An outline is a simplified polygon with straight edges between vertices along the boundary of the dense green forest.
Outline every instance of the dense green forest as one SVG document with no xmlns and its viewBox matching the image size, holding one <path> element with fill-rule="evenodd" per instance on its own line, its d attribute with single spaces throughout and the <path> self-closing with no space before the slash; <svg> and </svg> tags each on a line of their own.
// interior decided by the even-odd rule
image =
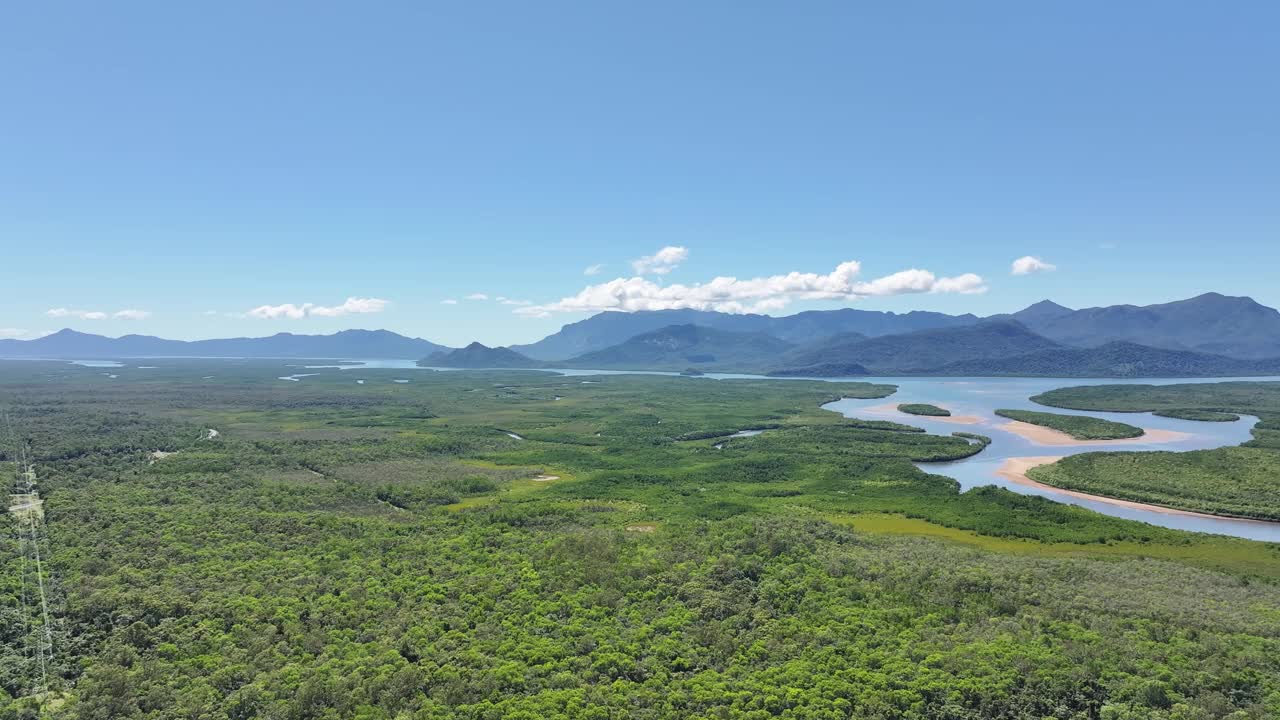
<svg viewBox="0 0 1280 720">
<path fill-rule="evenodd" d="M 0 363 L 0 407 L 11 421 L 0 459 L 10 463 L 29 447 L 45 501 L 51 653 L 43 682 L 30 650 L 46 626 L 27 598 L 14 520 L 8 517 L 0 571 L 6 620 L 0 640 L 0 717 L 97 718 L 885 718 L 1270 718 L 1280 711 L 1280 546 L 1166 530 L 988 487 L 961 494 L 954 480 L 920 471 L 911 462 L 962 457 L 981 450 L 982 442 L 927 434 L 905 425 L 848 420 L 819 406 L 838 397 L 886 397 L 894 388 L 884 385 L 634 376 L 565 377 L 530 371 L 460 372 L 318 369 L 298 383 L 276 379 L 299 371 L 268 362 L 166 361 L 156 370 L 82 368 L 41 362 Z"/>
<path fill-rule="evenodd" d="M 1042 426 L 1065 433 L 1078 440 L 1108 440 L 1141 437 L 1144 433 L 1143 429 L 1132 425 L 1086 416 L 1008 409 L 997 409 L 994 414 L 1016 421 Z"/>
<path fill-rule="evenodd" d="M 1189 409 L 1166 409 L 1153 411 L 1154 415 L 1171 418 L 1205 422 L 1234 422 L 1240 419 L 1239 415 L 1232 413 L 1207 410 Z"/>
<path fill-rule="evenodd" d="M 951 416 L 951 412 L 944 408 L 935 405 L 922 403 L 905 403 L 897 405 L 897 409 L 901 412 L 914 415 L 940 417 L 947 417 Z"/>
</svg>

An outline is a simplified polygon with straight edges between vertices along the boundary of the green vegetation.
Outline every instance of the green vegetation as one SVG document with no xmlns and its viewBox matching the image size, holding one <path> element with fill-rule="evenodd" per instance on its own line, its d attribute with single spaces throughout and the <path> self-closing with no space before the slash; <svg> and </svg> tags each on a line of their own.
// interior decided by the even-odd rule
<svg viewBox="0 0 1280 720">
<path fill-rule="evenodd" d="M 1111 385 L 1058 389 L 1032 398 L 1039 403 L 1060 407 L 1125 412 L 1153 412 L 1169 417 L 1205 421 L 1226 421 L 1247 413 L 1261 418 L 1253 430 L 1254 440 L 1244 446 L 1183 453 L 1095 453 L 1073 456 L 1052 465 L 1033 469 L 1029 475 L 1038 481 L 1061 487 L 1188 510 L 1280 521 L 1280 382 L 1232 382 L 1228 383 L 1173 385 Z"/>
<path fill-rule="evenodd" d="M 901 412 L 909 414 L 924 416 L 947 417 L 952 416 L 949 410 L 931 404 L 917 403 L 898 404 L 897 409 Z"/>
<path fill-rule="evenodd" d="M 1135 426 L 1091 417 L 1042 412 L 1007 409 L 997 409 L 994 414 L 1016 421 L 1042 426 L 1065 433 L 1078 440 L 1108 440 L 1141 437 L 1144 433 L 1143 429 Z"/>
<path fill-rule="evenodd" d="M 969 432 L 958 431 L 951 434 L 955 437 L 962 438 L 979 444 L 984 447 L 988 445 L 992 442 L 992 438 L 988 436 Z"/>
<path fill-rule="evenodd" d="M 1206 410 L 1188 409 L 1167 409 L 1154 411 L 1153 414 L 1158 416 L 1179 419 L 1206 422 L 1233 422 L 1241 419 L 1238 414 Z"/>
<path fill-rule="evenodd" d="M 13 461 L 16 445 L 30 445 L 45 501 L 54 655 L 48 696 L 31 696 L 38 681 L 29 651 L 44 622 L 21 598 L 23 570 L 8 516 L 0 552 L 0 717 L 283 719 L 716 718 L 1270 718 L 1280 711 L 1280 546 L 1165 530 L 990 487 L 961 494 L 953 480 L 919 471 L 912 460 L 962 457 L 981 450 L 980 436 L 938 437 L 900 424 L 851 422 L 818 406 L 837 397 L 884 398 L 894 389 L 884 385 L 631 376 L 563 377 L 535 372 L 324 370 L 299 382 L 283 382 L 280 362 L 163 361 L 157 370 L 98 370 L 45 362 L 0 363 L 0 400 L 18 440 L 0 435 L 0 462 Z M 757 436 L 725 437 L 742 428 L 767 428 Z"/>
<path fill-rule="evenodd" d="M 1156 385 L 1106 385 L 1058 389 L 1035 396 L 1032 400 L 1044 405 L 1069 409 L 1123 412 L 1183 411 L 1193 410 L 1256 416 L 1259 420 L 1253 431 L 1254 439 L 1249 446 L 1280 449 L 1280 382 L 1241 381 L 1237 382 Z"/>
<path fill-rule="evenodd" d="M 1280 521 L 1280 467 L 1275 451 L 1252 448 L 1232 448 L 1229 453 L 1216 450 L 1179 453 L 1089 453 L 1070 456 L 1052 464 L 1034 468 L 1028 473 L 1031 478 L 1049 485 L 1101 495 L 1215 514 Z"/>
</svg>

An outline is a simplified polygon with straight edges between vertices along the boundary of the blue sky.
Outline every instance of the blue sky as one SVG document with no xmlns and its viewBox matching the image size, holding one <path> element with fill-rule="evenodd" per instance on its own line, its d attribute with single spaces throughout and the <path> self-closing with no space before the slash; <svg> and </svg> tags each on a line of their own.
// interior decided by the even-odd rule
<svg viewBox="0 0 1280 720">
<path fill-rule="evenodd" d="M 1071 306 L 1161 302 L 1215 289 L 1280 306 L 1280 91 L 1279 5 L 1270 2 L 872 3 L 643 2 L 384 3 L 26 3 L 7 6 L 0 31 L 0 243 L 6 267 L 0 334 L 28 336 L 65 326 L 111 335 L 135 332 L 185 338 L 382 327 L 451 344 L 531 341 L 605 303 L 729 303 L 781 313 L 835 307 L 989 313 L 1013 310 L 1047 296 Z M 631 262 L 668 247 L 685 249 L 679 261 L 577 297 L 584 288 L 638 275 Z M 1057 269 L 1013 275 L 1011 262 L 1035 256 Z M 715 291 L 704 284 L 719 275 L 742 280 Z"/>
</svg>

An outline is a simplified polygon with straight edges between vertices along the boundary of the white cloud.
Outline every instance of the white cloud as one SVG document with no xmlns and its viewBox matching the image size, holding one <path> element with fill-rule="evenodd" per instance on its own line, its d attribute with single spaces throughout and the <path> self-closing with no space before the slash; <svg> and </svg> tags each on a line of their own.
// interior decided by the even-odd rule
<svg viewBox="0 0 1280 720">
<path fill-rule="evenodd" d="M 457 305 L 458 301 L 455 299 L 450 298 L 450 299 L 441 300 L 441 304 L 448 305 Z"/>
<path fill-rule="evenodd" d="M 507 298 L 498 298 L 499 302 L 504 305 L 515 306 L 527 306 L 532 305 L 532 301 Z"/>
<path fill-rule="evenodd" d="M 1040 272 L 1046 272 L 1056 270 L 1056 265 L 1044 261 L 1038 257 L 1032 256 L 1024 256 L 1015 260 L 1011 265 L 1011 274 L 1016 275 L 1025 275 Z"/>
<path fill-rule="evenodd" d="M 206 316 L 216 316 L 219 312 L 215 310 L 207 310 L 202 313 L 202 314 Z"/>
<path fill-rule="evenodd" d="M 636 275 L 656 274 L 661 275 L 668 274 L 686 260 L 689 254 L 687 248 L 680 246 L 666 246 L 653 255 L 640 258 L 631 262 Z"/>
<path fill-rule="evenodd" d="M 604 269 L 605 265 L 599 262 L 598 264 L 594 264 L 587 267 L 583 270 L 583 275 L 588 276 L 594 276 L 599 274 Z"/>
<path fill-rule="evenodd" d="M 246 316 L 262 319 L 277 319 L 281 318 L 298 319 L 309 317 L 336 317 L 352 314 L 377 313 L 383 311 L 391 302 L 376 298 L 367 298 L 349 297 L 339 306 L 322 306 L 309 303 L 298 305 L 290 303 L 279 305 L 263 305 L 247 311 Z"/>
<path fill-rule="evenodd" d="M 17 328 L 0 328 L 0 339 L 11 339 L 22 338 L 28 335 L 28 330 Z"/>
<path fill-rule="evenodd" d="M 74 318 L 84 320 L 104 320 L 108 319 L 141 320 L 152 316 L 149 311 L 134 309 L 126 309 L 114 312 L 77 309 L 70 309 L 62 307 L 47 310 L 45 314 L 50 317 L 61 318 Z"/>
<path fill-rule="evenodd" d="M 467 295 L 464 299 L 471 300 L 475 300 L 480 301 L 489 299 L 488 295 L 483 293 L 472 293 L 474 294 Z"/>
<path fill-rule="evenodd" d="M 735 313 L 776 311 L 796 300 L 856 300 L 860 298 L 915 293 L 982 293 L 987 289 L 982 278 L 972 273 L 940 278 L 927 270 L 910 269 L 868 281 L 856 280 L 862 270 L 859 262 L 851 261 L 840 264 L 829 274 L 791 272 L 786 274 L 741 280 L 733 277 L 718 277 L 708 282 L 689 285 L 678 284 L 663 286 L 641 277 L 621 278 L 585 288 L 576 295 L 548 304 L 521 307 L 514 312 L 525 316 L 545 317 L 558 312 L 638 311 L 687 308 Z"/>
</svg>

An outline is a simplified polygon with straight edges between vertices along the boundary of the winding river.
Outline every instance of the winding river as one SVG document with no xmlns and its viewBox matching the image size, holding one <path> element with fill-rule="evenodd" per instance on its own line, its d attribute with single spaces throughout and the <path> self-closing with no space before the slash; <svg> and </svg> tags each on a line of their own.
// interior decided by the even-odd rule
<svg viewBox="0 0 1280 720">
<path fill-rule="evenodd" d="M 845 378 L 792 378 L 838 382 L 867 382 L 897 385 L 898 391 L 890 397 L 870 400 L 844 399 L 823 406 L 848 417 L 875 420 L 891 420 L 924 428 L 931 433 L 947 435 L 960 430 L 989 436 L 994 441 L 979 454 L 959 461 L 917 464 L 924 471 L 955 478 L 963 491 L 986 485 L 997 485 L 1021 494 L 1042 496 L 1060 502 L 1081 506 L 1104 514 L 1182 530 L 1226 535 L 1280 543 L 1280 523 L 1183 513 L 1134 503 L 1125 504 L 1041 485 L 1021 483 L 1000 472 L 1011 459 L 1056 457 L 1095 451 L 1190 451 L 1237 445 L 1249 441 L 1256 418 L 1245 416 L 1234 422 L 1199 422 L 1160 417 L 1147 413 L 1123 413 L 1064 411 L 1137 425 L 1164 437 L 1159 443 L 1142 438 L 1129 441 L 1062 444 L 1043 443 L 1003 428 L 1008 421 L 993 414 L 996 408 L 1059 411 L 1030 402 L 1032 396 L 1056 388 L 1082 385 L 1208 383 L 1234 380 L 1279 381 L 1280 377 L 1151 379 L 851 377 Z M 954 418 L 950 421 L 898 413 L 895 406 L 902 403 L 929 403 L 950 409 Z M 349 369 L 414 368 L 412 361 L 359 361 L 343 365 L 306 366 Z M 553 371 L 568 376 L 630 374 L 679 375 L 672 372 L 639 372 L 571 369 Z M 758 375 L 706 373 L 704 379 L 769 379 Z M 969 424 L 957 423 L 955 417 L 970 418 Z"/>
<path fill-rule="evenodd" d="M 1067 455 L 1099 451 L 1190 451 L 1237 445 L 1249 441 L 1256 418 L 1247 415 L 1234 422 L 1199 422 L 1160 417 L 1147 413 L 1065 411 L 1038 405 L 1028 400 L 1033 395 L 1064 386 L 1126 383 L 1163 384 L 1194 382 L 1219 382 L 1225 379 L 1197 379 L 1116 381 L 1112 380 L 1023 378 L 871 378 L 870 381 L 897 384 L 900 390 L 889 398 L 872 400 L 844 399 L 823 406 L 851 418 L 897 421 L 921 427 L 931 433 L 944 434 L 961 431 L 987 435 L 994 441 L 980 453 L 959 461 L 917 464 L 922 470 L 955 478 L 964 490 L 986 485 L 997 485 L 1022 494 L 1037 495 L 1114 516 L 1177 529 L 1280 542 L 1280 523 L 1180 513 L 1095 499 L 1047 486 L 1034 486 L 1015 481 L 1000 472 L 1009 459 Z M 1130 441 L 1100 441 L 1065 445 L 1044 444 L 1003 428 L 1009 421 L 994 414 L 996 408 L 1026 409 L 1086 415 L 1136 425 L 1170 439 L 1155 443 L 1140 438 Z M 929 403 L 948 408 L 954 417 L 968 417 L 977 421 L 967 424 L 899 413 L 893 407 L 900 403 Z"/>
</svg>

